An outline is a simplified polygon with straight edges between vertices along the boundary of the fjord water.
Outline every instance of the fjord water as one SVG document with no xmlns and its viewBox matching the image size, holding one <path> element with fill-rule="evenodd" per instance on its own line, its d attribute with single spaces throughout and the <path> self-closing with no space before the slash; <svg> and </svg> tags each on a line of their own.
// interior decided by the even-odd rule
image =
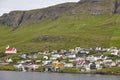
<svg viewBox="0 0 120 80">
<path fill-rule="evenodd" d="M 120 80 L 120 76 L 112 75 L 105 75 L 91 74 L 76 74 L 62 73 L 48 73 L 34 72 L 19 72 L 5 71 L 0 71 L 0 80 Z"/>
</svg>

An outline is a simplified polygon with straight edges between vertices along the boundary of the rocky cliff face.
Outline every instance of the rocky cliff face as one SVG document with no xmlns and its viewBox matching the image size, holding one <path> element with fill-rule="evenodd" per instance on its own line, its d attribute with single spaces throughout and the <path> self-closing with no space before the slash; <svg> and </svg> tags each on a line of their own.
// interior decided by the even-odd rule
<svg viewBox="0 0 120 80">
<path fill-rule="evenodd" d="M 62 4 L 55 6 L 54 6 L 47 8 L 35 10 L 27 11 L 15 11 L 8 13 L 10 14 L 5 14 L 1 17 L 0 18 L 0 24 L 6 25 L 14 27 L 18 27 L 23 24 L 27 21 L 29 20 L 30 21 L 33 23 L 35 23 L 39 21 L 44 19 L 49 18 L 55 19 L 62 15 L 63 13 L 68 12 L 72 14 L 84 13 L 88 14 L 97 15 L 101 14 L 108 13 L 114 14 L 120 12 L 120 0 L 81 0 L 77 3 L 68 3 Z"/>
<path fill-rule="evenodd" d="M 119 9 L 120 1 L 120 0 L 81 0 L 78 5 L 80 5 L 79 8 L 78 12 L 80 13 L 81 12 L 88 13 L 94 15 L 96 15 L 106 13 L 112 13 L 113 14 L 120 11 Z"/>
<path fill-rule="evenodd" d="M 114 9 L 117 11 L 115 12 L 120 12 L 120 0 L 113 0 L 114 4 Z"/>
<path fill-rule="evenodd" d="M 26 21 L 29 20 L 30 22 L 30 19 L 32 23 L 34 23 L 38 21 L 42 20 L 46 18 L 50 18 L 55 19 L 57 18 L 66 11 L 69 10 L 75 6 L 75 4 L 69 3 L 65 3 L 63 4 L 62 4 L 55 6 L 50 7 L 42 9 L 38 9 L 29 11 L 13 11 L 8 14 L 4 14 L 0 19 L 0 24 L 9 25 L 7 26 L 17 27 L 21 25 Z"/>
</svg>

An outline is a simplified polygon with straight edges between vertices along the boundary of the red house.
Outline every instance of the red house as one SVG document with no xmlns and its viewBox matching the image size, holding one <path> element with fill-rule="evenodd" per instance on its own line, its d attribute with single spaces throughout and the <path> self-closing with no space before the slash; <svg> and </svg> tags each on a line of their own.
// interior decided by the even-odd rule
<svg viewBox="0 0 120 80">
<path fill-rule="evenodd" d="M 12 48 L 8 46 L 10 45 L 8 45 L 5 50 L 5 53 L 17 53 L 17 52 L 16 48 Z"/>
</svg>

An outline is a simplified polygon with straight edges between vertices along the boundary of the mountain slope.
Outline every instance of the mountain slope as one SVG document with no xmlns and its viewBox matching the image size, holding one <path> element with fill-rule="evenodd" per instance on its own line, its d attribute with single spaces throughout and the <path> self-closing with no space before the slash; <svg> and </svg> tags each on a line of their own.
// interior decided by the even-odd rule
<svg viewBox="0 0 120 80">
<path fill-rule="evenodd" d="M 94 8 L 91 8 L 93 13 L 89 12 L 88 7 L 86 7 L 84 11 L 79 11 L 77 10 L 82 10 L 82 8 L 84 9 L 83 5 L 87 5 L 90 6 L 91 3 L 93 4 L 98 3 L 98 4 L 102 4 L 101 2 L 99 3 L 97 2 L 90 2 L 86 0 L 82 0 L 82 2 L 76 3 L 72 3 L 72 7 L 66 11 L 66 10 L 61 13 L 60 14 L 57 18 L 55 16 L 51 17 L 47 17 L 39 20 L 36 19 L 38 18 L 31 18 L 27 20 L 26 18 L 25 23 L 23 20 L 21 24 L 22 25 L 19 25 L 17 29 L 13 30 L 14 29 L 13 27 L 9 27 L 2 24 L 1 26 L 0 24 L 0 33 L 1 31 L 0 38 L 0 51 L 4 51 L 5 46 L 9 44 L 9 45 L 14 46 L 21 52 L 21 51 L 24 52 L 36 51 L 50 49 L 64 49 L 73 48 L 77 46 L 89 48 L 88 47 L 102 46 L 104 47 L 115 46 L 120 47 L 119 42 L 120 36 L 119 38 L 120 32 L 119 34 L 120 26 L 119 28 L 120 22 L 120 14 L 117 6 L 115 13 L 114 14 L 112 10 L 110 5 L 110 9 L 103 13 L 100 13 L 104 11 L 98 11 L 97 13 L 95 9 L 96 14 L 94 14 Z M 90 0 L 93 1 L 104 1 L 102 0 Z M 27 13 L 32 14 L 35 12 L 31 11 L 32 13 L 27 12 Z M 22 12 L 17 12 L 18 14 L 22 14 Z M 3 15 L 1 20 L 5 20 L 4 19 Z M 18 17 L 13 17 L 17 20 Z M 76 6 L 76 5 L 80 5 L 81 6 Z M 3 23 L 7 25 L 5 22 Z M 8 13 L 6 16 L 9 15 Z M 106 1 L 107 3 L 109 2 L 107 1 Z M 118 6 L 118 1 L 117 4 Z M 70 5 L 71 7 L 71 2 Z M 36 10 L 35 11 L 37 14 Z"/>
<path fill-rule="evenodd" d="M 95 15 L 107 13 L 113 14 L 119 12 L 120 10 L 120 0 L 81 0 L 77 3 L 66 3 L 50 7 L 42 9 L 27 11 L 14 11 L 8 14 L 4 14 L 0 19 L 0 24 L 2 24 L 15 27 L 21 26 L 23 24 L 28 21 L 32 21 L 29 23 L 35 23 L 44 19 L 48 18 L 52 18 L 53 20 L 57 18 L 67 12 L 72 15 L 73 13 L 73 15 L 77 13 L 85 13 Z"/>
</svg>

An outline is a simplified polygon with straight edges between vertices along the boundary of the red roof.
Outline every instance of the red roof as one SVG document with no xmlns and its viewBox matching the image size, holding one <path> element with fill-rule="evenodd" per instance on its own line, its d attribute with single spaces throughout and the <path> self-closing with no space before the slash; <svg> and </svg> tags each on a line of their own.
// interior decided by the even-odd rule
<svg viewBox="0 0 120 80">
<path fill-rule="evenodd" d="M 14 51 L 16 49 L 14 48 L 7 48 L 6 51 Z"/>
</svg>

